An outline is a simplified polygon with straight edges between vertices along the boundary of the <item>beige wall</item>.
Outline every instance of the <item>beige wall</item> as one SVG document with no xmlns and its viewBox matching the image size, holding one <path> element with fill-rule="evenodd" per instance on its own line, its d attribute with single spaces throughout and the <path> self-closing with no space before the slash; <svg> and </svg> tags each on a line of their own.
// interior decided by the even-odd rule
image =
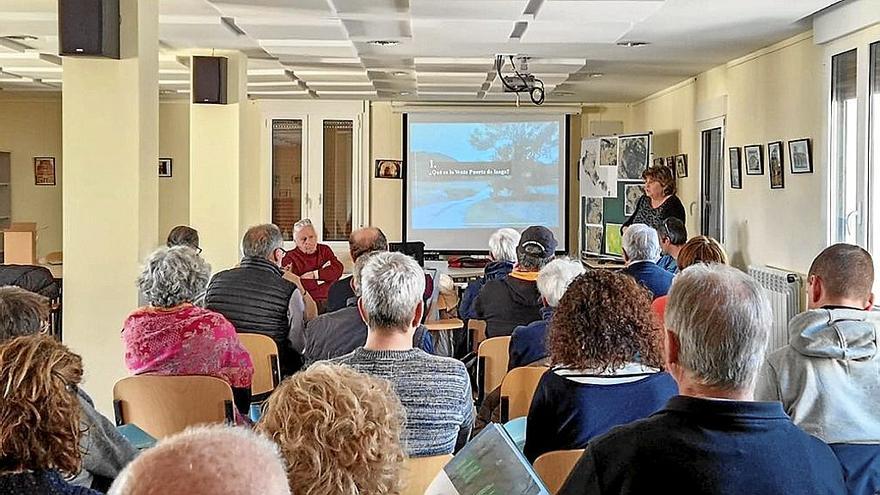
<svg viewBox="0 0 880 495">
<path fill-rule="evenodd" d="M 159 177 L 159 218 L 158 237 L 160 242 L 166 238 L 168 233 L 174 226 L 189 224 L 189 192 L 190 180 L 189 157 L 189 108 L 187 100 L 173 102 L 161 102 L 159 109 L 159 156 L 163 158 L 172 158 L 172 177 L 168 178 L 164 177 Z"/>
<path fill-rule="evenodd" d="M 50 252 L 62 250 L 62 189 L 64 164 L 62 158 L 61 99 L 59 94 L 13 94 L 0 96 L 0 151 L 11 152 L 11 205 L 13 222 L 36 222 L 38 230 L 37 243 L 37 256 L 41 257 Z M 33 157 L 48 156 L 56 158 L 56 186 L 35 186 L 34 180 Z"/>
<path fill-rule="evenodd" d="M 766 264 L 806 272 L 812 259 L 825 243 L 825 228 L 822 210 L 823 180 L 827 168 L 824 129 L 823 57 L 821 48 L 814 45 L 811 37 L 801 35 L 701 74 L 691 80 L 632 105 L 628 131 L 652 130 L 659 135 L 678 135 L 678 152 L 688 154 L 690 176 L 679 181 L 679 195 L 688 210 L 688 228 L 691 233 L 696 233 L 699 219 L 697 209 L 689 206 L 698 202 L 700 185 L 698 120 L 726 94 L 727 100 L 725 139 L 725 244 L 735 264 L 742 267 L 752 264 Z M 730 189 L 727 148 L 762 143 L 765 155 L 765 175 L 759 176 L 743 175 L 743 189 Z M 812 138 L 814 174 L 790 175 L 787 141 L 800 138 Z M 778 140 L 784 141 L 785 149 L 785 189 L 770 190 L 766 161 L 766 144 Z"/>
<path fill-rule="evenodd" d="M 380 227 L 391 242 L 400 242 L 402 233 L 402 181 L 393 179 L 377 179 L 370 173 L 370 195 L 371 199 L 369 221 L 372 226 Z M 375 164 L 376 159 L 403 159 L 402 142 L 402 115 L 392 111 L 391 102 L 372 102 L 371 107 L 370 165 Z"/>
</svg>

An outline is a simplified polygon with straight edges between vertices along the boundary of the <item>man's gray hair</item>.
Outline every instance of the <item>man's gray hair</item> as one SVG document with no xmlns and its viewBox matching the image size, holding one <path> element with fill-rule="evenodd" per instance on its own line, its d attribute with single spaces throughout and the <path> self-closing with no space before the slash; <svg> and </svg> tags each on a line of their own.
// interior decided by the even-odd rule
<svg viewBox="0 0 880 495">
<path fill-rule="evenodd" d="M 279 228 L 273 224 L 264 224 L 250 227 L 242 238 L 242 253 L 245 258 L 257 258 L 268 259 L 275 250 L 283 247 L 283 237 Z"/>
<path fill-rule="evenodd" d="M 290 490 L 285 466 L 278 447 L 274 442 L 248 429 L 216 425 L 191 428 L 162 440 L 154 447 L 143 452 L 120 473 L 109 490 L 108 495 L 148 495 L 158 493 L 185 493 L 189 495 L 213 495 L 221 493 L 233 493 L 243 495 L 290 495 Z"/>
<path fill-rule="evenodd" d="M 295 233 L 304 228 L 309 226 L 313 226 L 313 225 L 312 221 L 308 218 L 303 218 L 295 223 L 293 226 L 293 232 Z"/>
<path fill-rule="evenodd" d="M 682 271 L 673 281 L 665 313 L 665 326 L 678 336 L 680 342 L 679 363 L 693 375 L 701 384 L 726 390 L 751 390 L 764 360 L 772 319 L 771 306 L 763 288 L 748 275 L 734 268 L 719 264 L 695 264 Z"/>
<path fill-rule="evenodd" d="M 170 248 L 162 247 L 153 252 L 145 261 L 142 272 L 137 281 L 138 288 L 152 306 L 165 308 L 172 307 L 185 302 L 191 302 L 199 295 L 204 292 L 210 277 L 211 269 L 209 264 L 193 249 L 187 246 L 175 246 Z"/>
<path fill-rule="evenodd" d="M 537 288 L 550 307 L 556 307 L 563 296 L 570 283 L 577 277 L 586 272 L 582 262 L 566 257 L 560 257 L 551 261 L 540 270 L 537 279 Z"/>
<path fill-rule="evenodd" d="M 504 261 L 517 262 L 517 256 L 516 249 L 519 243 L 521 234 L 513 228 L 503 228 L 495 231 L 489 238 L 489 251 L 494 260 L 499 261 Z"/>
<path fill-rule="evenodd" d="M 393 328 L 400 329 L 410 326 L 416 307 L 421 303 L 425 288 L 425 275 L 423 270 L 414 259 L 401 253 L 391 252 L 380 252 L 370 257 L 363 268 L 360 279 L 360 296 L 367 318 L 367 324 L 370 329 L 381 328 Z"/>
<path fill-rule="evenodd" d="M 658 234 L 655 229 L 644 224 L 632 224 L 626 230 L 623 236 L 622 245 L 624 252 L 631 261 L 656 261 L 660 258 L 661 252 Z"/>
</svg>

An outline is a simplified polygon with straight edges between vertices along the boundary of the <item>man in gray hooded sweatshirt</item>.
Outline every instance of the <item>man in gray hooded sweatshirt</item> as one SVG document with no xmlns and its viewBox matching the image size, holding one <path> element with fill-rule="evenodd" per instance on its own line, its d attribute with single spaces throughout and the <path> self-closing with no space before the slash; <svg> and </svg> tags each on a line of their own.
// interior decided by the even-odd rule
<svg viewBox="0 0 880 495">
<path fill-rule="evenodd" d="M 789 344 L 769 355 L 758 380 L 755 396 L 758 400 L 779 401 L 797 426 L 831 445 L 841 461 L 852 493 L 874 493 L 873 487 L 880 489 L 880 415 L 880 353 L 877 348 L 880 331 L 880 312 L 872 311 L 874 269 L 871 255 L 860 247 L 848 244 L 835 244 L 823 250 L 810 266 L 808 278 L 808 310 L 794 317 L 789 323 Z"/>
</svg>

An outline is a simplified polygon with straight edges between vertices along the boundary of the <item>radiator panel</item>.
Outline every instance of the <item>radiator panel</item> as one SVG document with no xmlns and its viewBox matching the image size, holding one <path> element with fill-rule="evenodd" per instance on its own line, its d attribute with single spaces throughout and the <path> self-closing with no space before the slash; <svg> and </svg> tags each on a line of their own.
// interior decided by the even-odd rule
<svg viewBox="0 0 880 495">
<path fill-rule="evenodd" d="M 765 266 L 749 266 L 748 272 L 765 290 L 770 301 L 773 313 L 773 327 L 770 334 L 768 352 L 773 351 L 788 344 L 788 323 L 791 318 L 802 311 L 801 302 L 801 296 L 803 284 L 802 278 L 796 273 Z"/>
</svg>

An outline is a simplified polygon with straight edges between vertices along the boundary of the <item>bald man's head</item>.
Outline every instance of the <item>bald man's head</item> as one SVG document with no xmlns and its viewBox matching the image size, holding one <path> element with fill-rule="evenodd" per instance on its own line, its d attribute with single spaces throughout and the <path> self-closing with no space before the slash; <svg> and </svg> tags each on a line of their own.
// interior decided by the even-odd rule
<svg viewBox="0 0 880 495">
<path fill-rule="evenodd" d="M 373 227 L 366 227 L 353 231 L 350 235 L 349 242 L 352 261 L 356 261 L 362 254 L 375 251 L 388 251 L 388 245 L 387 240 L 384 234 L 379 228 Z"/>
<path fill-rule="evenodd" d="M 214 426 L 192 428 L 163 440 L 155 447 L 145 451 L 125 468 L 115 481 L 108 495 L 163 495 L 177 493 L 192 495 L 214 495 L 222 493 L 241 495 L 290 495 L 285 468 L 277 446 L 269 440 L 248 429 Z"/>
</svg>

